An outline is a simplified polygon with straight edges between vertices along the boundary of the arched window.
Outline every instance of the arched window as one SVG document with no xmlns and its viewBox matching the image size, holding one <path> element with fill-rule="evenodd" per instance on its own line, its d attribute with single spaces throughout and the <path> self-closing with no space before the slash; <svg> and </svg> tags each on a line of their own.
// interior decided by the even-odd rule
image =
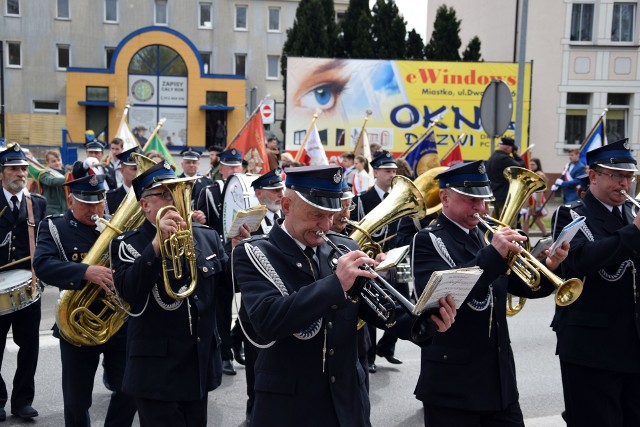
<svg viewBox="0 0 640 427">
<path fill-rule="evenodd" d="M 180 55 L 174 50 L 166 46 L 160 45 L 153 45 L 142 48 L 134 55 L 129 65 L 128 74 L 141 74 L 150 75 L 148 74 L 175 76 L 188 76 L 186 64 Z"/>
</svg>

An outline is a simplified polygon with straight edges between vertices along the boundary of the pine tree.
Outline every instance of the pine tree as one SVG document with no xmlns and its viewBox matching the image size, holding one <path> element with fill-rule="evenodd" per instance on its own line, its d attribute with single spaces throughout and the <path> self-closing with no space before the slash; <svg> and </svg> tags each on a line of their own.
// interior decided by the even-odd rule
<svg viewBox="0 0 640 427">
<path fill-rule="evenodd" d="M 372 10 L 372 24 L 371 31 L 374 44 L 374 58 L 385 59 L 404 59 L 406 50 L 406 43 L 405 39 L 406 33 L 406 23 L 403 17 L 399 13 L 398 7 L 393 0 L 377 0 Z"/>
<path fill-rule="evenodd" d="M 347 9 L 343 20 L 340 26 L 341 31 L 340 48 L 340 57 L 349 58 L 372 58 L 374 53 L 373 42 L 370 29 L 372 24 L 372 18 L 368 0 L 351 0 Z"/>
<path fill-rule="evenodd" d="M 445 5 L 441 5 L 437 10 L 434 26 L 430 41 L 425 48 L 425 53 L 427 61 L 428 60 L 460 61 L 459 50 L 461 46 L 461 41 L 459 35 L 461 21 L 457 19 L 455 11 L 453 7 L 449 8 Z"/>
<path fill-rule="evenodd" d="M 424 60 L 424 51 L 425 47 L 422 38 L 413 28 L 408 34 L 407 38 L 405 58 L 411 60 Z"/>
<path fill-rule="evenodd" d="M 469 43 L 463 53 L 462 57 L 462 61 L 467 62 L 483 62 L 480 51 L 481 47 L 481 43 L 480 39 L 476 36 L 474 36 Z"/>
</svg>

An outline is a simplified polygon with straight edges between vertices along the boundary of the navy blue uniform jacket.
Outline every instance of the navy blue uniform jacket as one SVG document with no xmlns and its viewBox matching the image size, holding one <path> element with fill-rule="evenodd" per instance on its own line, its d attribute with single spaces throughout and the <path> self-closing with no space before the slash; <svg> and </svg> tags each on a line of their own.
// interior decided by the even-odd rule
<svg viewBox="0 0 640 427">
<path fill-rule="evenodd" d="M 640 232 L 634 224 L 628 205 L 624 208 L 628 225 L 621 225 L 611 212 L 588 191 L 583 200 L 575 201 L 570 207 L 561 206 L 554 215 L 554 237 L 572 220 L 570 209 L 579 215 L 586 217 L 585 228 L 581 229 L 572 240 L 569 255 L 561 265 L 563 276 L 583 279 L 584 285 L 582 295 L 572 304 L 565 307 L 557 307 L 552 326 L 557 335 L 557 353 L 562 361 L 584 366 L 618 372 L 640 373 L 640 289 L 634 289 L 634 271 L 640 267 Z M 613 280 L 618 272 L 622 273 L 618 279 Z M 629 264 L 629 260 L 635 264 L 635 269 Z"/>
<path fill-rule="evenodd" d="M 233 272 L 242 294 L 242 300 L 255 331 L 265 341 L 277 340 L 272 347 L 260 350 L 255 367 L 255 403 L 252 414 L 252 426 L 369 426 L 369 401 L 364 382 L 365 374 L 357 358 L 357 323 L 359 317 L 380 327 L 385 326 L 364 302 L 354 304 L 346 298 L 341 286 L 328 261 L 331 249 L 325 242 L 318 250 L 320 278 L 316 280 L 309 260 L 294 240 L 277 223 L 266 236 L 256 236 L 242 242 L 233 251 Z M 285 296 L 266 278 L 258 271 L 248 256 L 246 248 L 248 244 L 258 247 L 278 274 L 289 295 Z M 408 338 L 411 320 L 402 310 L 398 310 L 397 323 L 391 330 L 401 338 Z M 305 330 L 318 321 L 322 322 L 316 335 L 304 340 L 292 335 Z M 332 241 L 356 250 L 355 242 L 347 237 L 333 233 L 327 233 Z"/>
<path fill-rule="evenodd" d="M 17 220 L 14 220 L 12 209 L 5 197 L 3 192 L 0 191 L 0 212 L 4 208 L 6 208 L 0 218 L 0 266 L 28 256 L 30 256 L 28 228 L 27 224 L 28 219 L 25 194 L 23 193 L 22 200 L 19 209 L 19 214 Z M 45 198 L 37 194 L 31 194 L 35 226 L 36 228 L 45 215 L 46 207 L 46 202 Z M 10 268 L 11 269 L 31 269 L 31 261 L 28 260 Z"/>
<path fill-rule="evenodd" d="M 415 392 L 417 398 L 430 404 L 459 409 L 482 411 L 494 411 L 501 410 L 518 400 L 515 368 L 506 319 L 506 304 L 507 292 L 528 298 L 541 298 L 553 292 L 554 286 L 546 279 L 541 279 L 541 289 L 533 293 L 515 274 L 505 275 L 507 268 L 506 262 L 492 246 L 478 248 L 469 235 L 441 213 L 435 223 L 419 232 L 415 237 L 413 268 L 417 293 L 421 293 L 433 272 L 452 268 L 438 253 L 431 238 L 430 233 L 441 240 L 454 263 L 456 268 L 478 266 L 485 271 L 457 312 L 455 322 L 449 330 L 435 335 L 431 345 L 422 349 L 421 371 Z M 485 310 L 475 311 L 467 303 L 473 300 L 477 302 L 476 307 L 489 303 Z M 493 303 L 493 315 L 489 298 L 489 285 L 492 285 Z"/>
<path fill-rule="evenodd" d="M 162 278 L 161 258 L 156 256 L 151 243 L 156 234 L 156 228 L 146 220 L 140 228 L 126 233 L 113 240 L 110 247 L 111 265 L 114 271 L 114 283 L 119 293 L 130 305 L 133 313 L 143 313 L 139 316 L 130 316 L 128 320 L 127 351 L 127 361 L 123 383 L 123 391 L 137 397 L 166 401 L 187 401 L 200 399 L 221 384 L 221 363 L 215 313 L 215 287 L 228 259 L 222 247 L 218 234 L 207 227 L 196 225 L 192 226 L 197 259 L 197 284 L 195 292 L 175 310 L 165 310 L 156 299 L 153 290 L 157 283 L 157 295 L 165 305 L 175 303 L 166 295 Z M 190 274 L 186 269 L 182 283 L 172 283 L 175 292 Z M 193 329 L 190 333 L 190 320 Z"/>
</svg>

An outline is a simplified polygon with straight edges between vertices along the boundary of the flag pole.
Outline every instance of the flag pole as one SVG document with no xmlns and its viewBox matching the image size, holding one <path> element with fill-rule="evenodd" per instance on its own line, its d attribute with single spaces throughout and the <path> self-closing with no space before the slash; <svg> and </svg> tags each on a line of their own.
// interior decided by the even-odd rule
<svg viewBox="0 0 640 427">
<path fill-rule="evenodd" d="M 264 102 L 264 99 L 260 101 L 260 102 L 256 108 L 251 114 L 245 122 L 241 129 L 237 132 L 230 142 L 226 145 L 225 150 L 229 149 L 245 129 L 251 121 L 251 120 L 259 111 Z"/>
<path fill-rule="evenodd" d="M 587 136 L 583 141 L 578 151 L 582 151 L 586 144 L 591 138 L 593 134 L 596 130 L 600 122 L 603 121 L 608 111 L 608 108 L 605 108 L 598 119 L 595 124 L 592 128 L 590 132 Z M 604 139 L 603 141 L 603 146 L 604 144 Z"/>
<path fill-rule="evenodd" d="M 310 124 L 304 137 L 300 147 L 298 150 L 294 159 L 295 162 L 299 162 L 310 135 L 313 126 L 318 118 L 318 114 L 314 113 L 312 117 L 312 120 Z"/>
<path fill-rule="evenodd" d="M 161 118 L 145 144 L 145 145 L 142 149 L 143 152 L 147 152 L 146 151 L 152 140 L 155 137 L 166 121 L 166 118 Z"/>
<path fill-rule="evenodd" d="M 365 131 L 366 125 L 368 121 L 369 116 L 372 114 L 372 111 L 368 109 L 365 114 L 365 118 L 364 118 L 360 133 L 358 135 L 358 139 L 354 148 L 354 153 L 358 151 L 358 149 L 360 142 L 364 140 L 361 136 L 362 136 L 364 131 Z M 362 152 L 364 152 L 364 148 L 363 147 Z"/>
<path fill-rule="evenodd" d="M 461 133 L 463 134 L 460 134 L 454 145 L 441 157 L 441 160 L 446 158 L 456 147 L 456 146 L 460 145 L 461 140 L 467 135 L 465 133 Z"/>
<path fill-rule="evenodd" d="M 441 119 L 440 115 L 433 120 L 423 134 L 412 144 L 399 156 L 399 159 L 405 159 L 410 153 L 412 151 L 417 147 L 419 142 L 425 137 Z"/>
<path fill-rule="evenodd" d="M 127 103 L 124 110 L 122 120 L 127 127 L 131 131 L 128 120 L 128 113 L 131 107 L 132 106 L 128 103 Z M 134 134 L 134 139 L 137 145 L 140 150 L 142 148 L 138 140 Z"/>
</svg>

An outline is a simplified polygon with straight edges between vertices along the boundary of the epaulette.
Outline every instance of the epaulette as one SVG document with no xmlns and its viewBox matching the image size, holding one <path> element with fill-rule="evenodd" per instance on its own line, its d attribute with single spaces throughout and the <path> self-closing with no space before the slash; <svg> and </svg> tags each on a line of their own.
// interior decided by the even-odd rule
<svg viewBox="0 0 640 427">
<path fill-rule="evenodd" d="M 353 240 L 348 236 L 344 234 L 340 233 L 338 233 L 330 230 L 325 234 L 328 236 L 338 238 L 338 239 L 341 238 L 345 240 Z M 335 240 L 337 239 L 333 239 L 331 240 Z"/>
<path fill-rule="evenodd" d="M 46 201 L 46 198 L 42 195 L 38 193 L 29 193 L 29 194 L 33 199 L 33 197 L 41 199 Z"/>
<path fill-rule="evenodd" d="M 212 228 L 205 224 L 203 224 L 192 222 L 192 227 L 196 227 L 208 229 L 210 229 Z"/>
<path fill-rule="evenodd" d="M 431 223 L 423 229 L 429 232 L 431 232 L 439 230 L 443 228 L 443 224 L 440 222 L 436 220 Z"/>
<path fill-rule="evenodd" d="M 119 188 L 114 188 L 116 189 L 111 189 L 106 192 L 107 194 L 116 193 L 114 192 L 118 191 Z"/>
<path fill-rule="evenodd" d="M 563 206 L 570 208 L 570 209 L 574 209 L 576 208 L 584 205 L 584 203 L 582 199 L 578 199 L 566 205 Z"/>
<path fill-rule="evenodd" d="M 117 240 L 123 240 L 130 237 L 131 236 L 136 234 L 139 232 L 139 228 L 135 228 L 135 229 L 127 231 L 120 235 L 115 238 Z"/>
<path fill-rule="evenodd" d="M 55 219 L 59 218 L 64 217 L 64 214 L 50 214 L 52 215 L 45 216 L 44 220 L 45 219 Z"/>
<path fill-rule="evenodd" d="M 268 238 L 268 234 L 259 234 L 257 235 L 253 235 L 250 237 L 241 241 L 241 243 L 248 242 L 253 242 L 263 240 L 267 240 Z"/>
</svg>

